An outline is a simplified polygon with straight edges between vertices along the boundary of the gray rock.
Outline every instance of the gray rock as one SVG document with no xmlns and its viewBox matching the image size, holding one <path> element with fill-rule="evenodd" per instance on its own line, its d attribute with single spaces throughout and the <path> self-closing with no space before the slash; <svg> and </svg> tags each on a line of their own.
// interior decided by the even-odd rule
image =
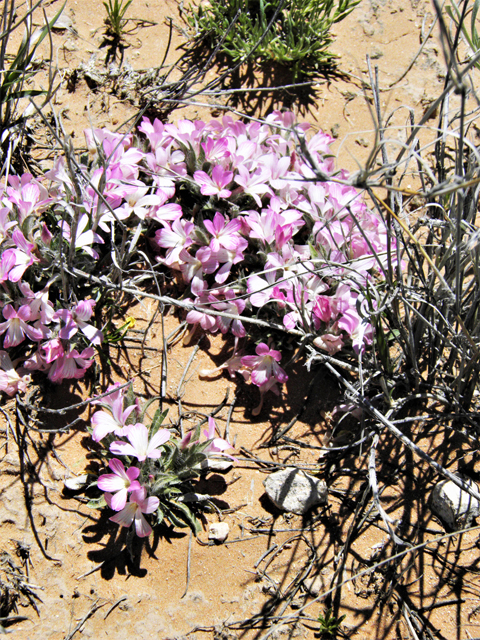
<svg viewBox="0 0 480 640">
<path fill-rule="evenodd" d="M 315 575 L 304 580 L 304 588 L 310 595 L 314 597 L 318 597 L 322 592 L 327 591 L 328 587 L 330 583 L 333 572 L 329 567 L 324 567 L 319 574 Z"/>
<path fill-rule="evenodd" d="M 314 506 L 318 504 L 324 504 L 327 502 L 328 490 L 324 481 L 304 472 L 303 470 L 293 467 L 289 467 L 272 474 L 264 481 L 264 484 L 267 495 L 276 507 L 284 511 L 292 512 L 299 515 L 303 515 Z"/>
<path fill-rule="evenodd" d="M 480 502 L 475 498 L 451 481 L 447 480 L 443 480 L 434 487 L 431 497 L 431 506 L 432 510 L 442 521 L 446 525 L 452 530 L 459 530 L 470 526 L 472 522 L 480 513 Z M 467 478 L 462 478 L 463 481 L 478 492 L 479 491 L 478 484 Z"/>
<path fill-rule="evenodd" d="M 310 578 L 304 581 L 305 588 L 313 597 L 317 597 L 320 593 L 324 586 L 324 582 L 321 575 L 317 575 L 316 577 Z"/>
</svg>

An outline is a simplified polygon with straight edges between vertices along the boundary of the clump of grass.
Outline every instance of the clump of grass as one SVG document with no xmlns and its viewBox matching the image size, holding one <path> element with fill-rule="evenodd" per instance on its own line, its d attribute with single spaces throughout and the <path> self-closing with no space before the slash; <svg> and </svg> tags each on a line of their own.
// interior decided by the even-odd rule
<svg viewBox="0 0 480 640">
<path fill-rule="evenodd" d="M 339 630 L 342 623 L 346 616 L 345 614 L 337 618 L 333 613 L 331 609 L 327 609 L 324 615 L 319 613 L 318 619 L 320 624 L 319 631 L 320 637 L 326 639 L 335 637 Z"/>
<path fill-rule="evenodd" d="M 477 18 L 480 7 L 480 0 L 475 0 L 470 7 L 468 2 L 464 2 L 463 5 L 457 4 L 452 0 L 452 5 L 446 6 L 446 11 L 455 24 L 459 34 L 461 33 L 467 44 L 470 50 L 470 58 L 476 57 L 480 50 L 480 35 L 477 28 L 478 21 Z M 475 66 L 479 67 L 480 63 L 478 61 Z"/>
<path fill-rule="evenodd" d="M 4 0 L 2 16 L 0 22 L 0 131 L 2 132 L 0 144 L 0 159 L 4 164 L 0 173 L 4 173 L 16 149 L 19 148 L 26 135 L 25 125 L 29 117 L 35 113 L 35 108 L 29 107 L 25 100 L 44 95 L 44 104 L 49 100 L 54 91 L 54 84 L 55 72 L 50 68 L 49 83 L 47 89 L 32 88 L 32 80 L 41 68 L 36 57 L 40 45 L 49 34 L 63 11 L 65 2 L 55 16 L 41 28 L 33 29 L 33 14 L 42 2 L 37 2 L 23 17 L 20 21 L 16 23 L 16 5 L 15 0 Z M 23 38 L 15 54 L 9 55 L 11 34 L 23 23 L 24 33 Z M 50 54 L 50 60 L 54 57 L 51 49 Z"/>
<path fill-rule="evenodd" d="M 133 0 L 108 0 L 102 3 L 107 11 L 107 15 L 105 19 L 105 23 L 108 29 L 109 35 L 117 39 L 123 38 L 125 26 L 128 21 L 129 20 L 124 17 L 127 10 L 132 3 Z"/>
<path fill-rule="evenodd" d="M 196 28 L 197 34 L 213 48 L 217 47 L 235 62 L 244 61 L 254 49 L 255 58 L 259 61 L 274 61 L 292 69 L 295 79 L 304 74 L 317 71 L 335 56 L 328 50 L 333 38 L 330 32 L 331 27 L 342 20 L 355 8 L 360 0 L 286 0 L 280 3 L 267 0 L 228 0 L 224 3 L 218 3 L 213 1 L 206 6 L 190 7 L 190 24 Z"/>
</svg>

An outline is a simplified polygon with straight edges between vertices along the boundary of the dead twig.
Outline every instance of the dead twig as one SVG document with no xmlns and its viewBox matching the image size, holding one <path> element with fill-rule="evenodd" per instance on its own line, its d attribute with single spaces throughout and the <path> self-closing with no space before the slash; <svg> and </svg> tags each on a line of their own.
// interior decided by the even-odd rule
<svg viewBox="0 0 480 640">
<path fill-rule="evenodd" d="M 88 619 L 95 614 L 96 611 L 103 607 L 108 603 L 105 602 L 99 603 L 100 599 L 98 598 L 89 610 L 76 626 L 69 634 L 64 637 L 64 640 L 71 640 L 77 632 L 81 630 L 83 626 Z"/>
</svg>

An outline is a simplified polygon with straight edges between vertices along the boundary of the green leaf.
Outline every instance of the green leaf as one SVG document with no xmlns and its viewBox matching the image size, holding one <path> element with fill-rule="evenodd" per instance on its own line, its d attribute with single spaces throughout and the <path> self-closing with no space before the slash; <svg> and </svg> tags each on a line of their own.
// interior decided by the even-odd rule
<svg viewBox="0 0 480 640">
<path fill-rule="evenodd" d="M 192 531 L 196 536 L 201 530 L 201 526 L 199 522 L 193 513 L 188 506 L 183 503 L 171 501 L 172 505 L 181 512 L 181 516 L 185 519 L 186 524 L 191 527 Z"/>
<path fill-rule="evenodd" d="M 100 509 L 107 506 L 104 495 L 102 495 L 102 496 L 96 499 L 92 499 L 87 503 L 87 507 L 91 508 Z"/>
<path fill-rule="evenodd" d="M 150 438 L 154 436 L 158 431 L 162 425 L 168 413 L 168 409 L 164 410 L 163 412 L 158 408 L 151 423 L 150 432 Z"/>
<path fill-rule="evenodd" d="M 184 520 L 180 518 L 170 509 L 166 512 L 166 517 L 174 527 L 177 527 L 184 528 L 188 526 L 188 523 L 184 521 Z"/>
<path fill-rule="evenodd" d="M 151 490 L 154 495 L 160 495 L 164 493 L 167 488 L 171 488 L 178 484 L 182 483 L 175 474 L 166 474 L 157 478 L 157 479 L 153 485 Z"/>
<path fill-rule="evenodd" d="M 163 521 L 165 517 L 164 511 L 158 507 L 156 512 L 157 524 L 161 524 Z"/>
</svg>

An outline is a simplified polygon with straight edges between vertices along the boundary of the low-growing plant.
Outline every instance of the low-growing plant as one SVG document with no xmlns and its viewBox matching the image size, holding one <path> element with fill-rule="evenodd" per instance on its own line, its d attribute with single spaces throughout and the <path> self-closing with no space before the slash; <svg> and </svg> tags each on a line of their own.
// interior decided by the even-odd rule
<svg viewBox="0 0 480 640">
<path fill-rule="evenodd" d="M 263 124 L 238 122 L 227 116 L 220 121 L 180 121 L 177 126 L 143 118 L 138 138 L 98 129 L 85 131 L 91 160 L 70 172 L 71 161 L 60 157 L 43 179 L 11 176 L 3 187 L 3 254 L 0 262 L 4 322 L 0 324 L 5 350 L 23 345 L 14 357 L 29 371 L 43 370 L 53 382 L 82 376 L 104 341 L 104 326 L 95 327 L 94 306 L 109 287 L 135 293 L 148 272 L 147 239 L 154 253 L 149 260 L 182 283 L 182 300 L 159 298 L 186 309 L 191 338 L 198 329 L 210 333 L 234 334 L 233 352 L 219 369 L 202 375 L 216 374 L 226 368 L 232 377 L 240 374 L 260 389 L 260 403 L 254 413 L 259 413 L 266 391 L 277 392 L 288 377 L 279 361 L 296 349 L 296 342 L 308 343 L 331 356 L 341 352 L 356 358 L 372 344 L 373 328 L 370 318 L 375 302 L 365 297 L 370 282 L 383 283 L 388 260 L 394 265 L 395 259 L 387 255 L 387 230 L 381 217 L 369 210 L 357 190 L 349 185 L 346 171 L 337 171 L 329 150 L 333 138 L 321 132 L 306 140 L 307 124 L 296 124 L 293 114 L 273 112 Z M 297 151 L 298 138 L 325 178 L 316 181 L 311 165 Z M 78 278 L 89 284 L 89 296 L 80 299 L 76 294 Z M 130 269 L 143 259 L 147 272 L 132 279 Z M 100 260 L 109 267 L 101 280 L 95 275 Z M 15 385 L 4 385 L 12 393 L 23 384 L 21 375 Z M 106 335 L 116 335 L 109 323 Z"/>
<path fill-rule="evenodd" d="M 130 5 L 132 4 L 133 0 L 105 0 L 103 4 L 107 12 L 107 16 L 105 19 L 105 23 L 109 31 L 109 35 L 113 36 L 114 38 L 121 39 L 124 34 L 125 25 L 128 21 L 124 16 Z"/>
<path fill-rule="evenodd" d="M 324 614 L 319 613 L 318 620 L 320 624 L 318 633 L 320 633 L 321 637 L 325 639 L 332 638 L 337 634 L 343 621 L 346 617 L 345 614 L 337 618 L 333 613 L 332 609 L 328 608 Z"/>
<path fill-rule="evenodd" d="M 212 504 L 210 496 L 196 492 L 195 482 L 204 470 L 208 470 L 208 461 L 220 455 L 235 460 L 230 454 L 224 452 L 232 447 L 226 440 L 216 436 L 214 418 L 208 418 L 208 428 L 203 430 L 203 442 L 201 423 L 193 430 L 181 436 L 162 426 L 168 411 L 163 412 L 158 408 L 152 420 L 148 419 L 147 412 L 155 399 L 142 405 L 134 396 L 131 385 L 128 390 L 115 385 L 107 390 L 109 394 L 94 403 L 104 408 L 94 413 L 91 420 L 93 427 L 91 431 L 93 440 L 103 445 L 99 455 L 104 462 L 108 461 L 111 473 L 101 474 L 96 482 L 97 487 L 106 493 L 100 498 L 90 501 L 89 506 L 94 508 L 107 507 L 117 512 L 109 519 L 123 527 L 134 525 L 136 534 L 141 538 L 150 535 L 152 528 L 144 515 L 148 515 L 155 526 L 166 522 L 175 527 L 189 526 L 196 535 L 202 529 L 196 514 Z"/>
<path fill-rule="evenodd" d="M 203 39 L 213 48 L 218 47 L 235 62 L 245 61 L 255 47 L 254 56 L 257 61 L 272 61 L 292 68 L 294 79 L 308 72 L 316 72 L 335 57 L 328 49 L 333 40 L 330 30 L 333 25 L 343 20 L 358 4 L 360 0 L 286 0 L 282 3 L 265 0 L 228 0 L 223 3 L 211 2 L 207 5 L 190 6 L 190 25 L 195 28 L 197 36 Z"/>
</svg>

